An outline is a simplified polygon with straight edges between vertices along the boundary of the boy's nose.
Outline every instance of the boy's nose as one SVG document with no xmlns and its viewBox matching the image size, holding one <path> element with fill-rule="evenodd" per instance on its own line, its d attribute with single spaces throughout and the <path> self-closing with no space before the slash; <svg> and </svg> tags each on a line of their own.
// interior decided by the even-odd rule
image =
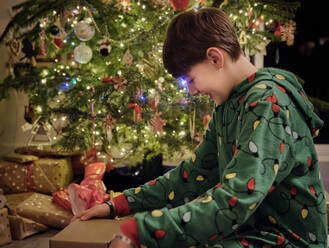
<svg viewBox="0 0 329 248">
<path fill-rule="evenodd" d="M 198 91 L 193 84 L 188 84 L 187 87 L 188 85 L 189 94 L 192 96 L 194 96 L 198 94 Z"/>
</svg>

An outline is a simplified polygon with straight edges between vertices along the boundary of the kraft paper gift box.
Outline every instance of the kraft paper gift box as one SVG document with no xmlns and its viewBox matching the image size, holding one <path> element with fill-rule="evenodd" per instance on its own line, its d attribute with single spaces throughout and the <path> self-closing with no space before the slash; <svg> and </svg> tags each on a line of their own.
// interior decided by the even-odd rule
<svg viewBox="0 0 329 248">
<path fill-rule="evenodd" d="M 107 248 L 111 239 L 112 239 L 113 235 L 119 231 L 119 227 L 123 220 L 125 220 L 128 218 L 124 218 L 120 220 L 100 219 L 92 219 L 87 221 L 83 221 L 77 220 L 72 223 L 60 232 L 50 239 L 49 244 L 49 248 Z"/>
<path fill-rule="evenodd" d="M 21 240 L 27 237 L 37 233 L 45 231 L 49 229 L 46 225 L 41 224 L 29 219 L 23 217 L 11 215 L 9 215 L 9 219 L 10 225 L 11 235 L 13 240 Z"/>
<path fill-rule="evenodd" d="M 8 212 L 6 208 L 2 208 L 1 210 L 0 208 L 0 246 L 11 242 L 12 241 L 9 222 L 8 216 Z"/>
<path fill-rule="evenodd" d="M 70 158 L 43 158 L 39 159 L 37 156 L 14 154 L 13 155 L 3 157 L 8 161 L 0 161 L 0 187 L 4 189 L 5 193 L 15 193 L 35 191 L 47 194 L 51 194 L 61 188 L 65 187 L 73 181 L 73 173 Z"/>
<path fill-rule="evenodd" d="M 58 228 L 60 229 L 66 227 L 70 222 L 73 216 L 72 213 L 57 204 L 52 201 L 52 197 L 48 195 L 37 193 L 33 193 L 32 195 L 16 206 L 15 211 L 18 215 L 32 220 L 39 223 L 46 225 L 50 227 Z"/>
</svg>

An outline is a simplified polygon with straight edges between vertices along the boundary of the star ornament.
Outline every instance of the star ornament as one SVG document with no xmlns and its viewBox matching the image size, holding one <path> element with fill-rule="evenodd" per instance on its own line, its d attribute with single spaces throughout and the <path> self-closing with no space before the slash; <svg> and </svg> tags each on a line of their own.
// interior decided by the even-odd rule
<svg viewBox="0 0 329 248">
<path fill-rule="evenodd" d="M 161 133 L 163 132 L 163 126 L 167 125 L 166 124 L 166 121 L 161 119 L 162 112 L 157 112 L 152 115 L 151 123 L 152 127 L 152 133 L 154 133 L 158 131 Z"/>
<path fill-rule="evenodd" d="M 115 6 L 116 7 L 120 10 L 122 10 L 124 12 L 128 10 L 129 10 L 132 5 L 132 3 L 128 0 L 119 0 Z"/>
</svg>

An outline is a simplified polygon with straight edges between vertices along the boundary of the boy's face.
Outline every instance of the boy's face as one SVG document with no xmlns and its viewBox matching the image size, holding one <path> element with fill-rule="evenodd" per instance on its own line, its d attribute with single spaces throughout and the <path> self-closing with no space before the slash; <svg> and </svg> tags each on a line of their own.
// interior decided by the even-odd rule
<svg viewBox="0 0 329 248">
<path fill-rule="evenodd" d="M 199 94 L 203 95 L 207 95 L 219 105 L 223 103 L 228 97 L 232 89 L 232 85 L 230 85 L 226 79 L 224 74 L 223 69 L 219 69 L 217 65 L 211 60 L 206 60 L 193 66 L 192 66 L 189 72 L 186 76 L 186 79 L 190 95 L 194 96 Z"/>
</svg>

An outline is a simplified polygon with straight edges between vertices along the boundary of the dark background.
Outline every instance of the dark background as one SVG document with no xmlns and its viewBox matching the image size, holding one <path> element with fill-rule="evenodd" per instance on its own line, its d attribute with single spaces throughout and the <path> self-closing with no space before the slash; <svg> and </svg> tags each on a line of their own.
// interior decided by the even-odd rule
<svg viewBox="0 0 329 248">
<path fill-rule="evenodd" d="M 323 0 L 313 1 L 307 0 L 300 0 L 301 6 L 297 11 L 295 20 L 296 22 L 296 29 L 294 46 L 287 46 L 285 42 L 277 43 L 270 43 L 267 48 L 267 55 L 264 59 L 264 67 L 276 67 L 285 69 L 293 72 L 305 81 L 304 88 L 307 94 L 329 102 L 329 80 L 328 76 L 329 68 L 328 58 L 329 54 L 329 0 Z M 321 129 L 320 134 L 314 141 L 317 143 L 325 143 L 329 144 L 329 112 L 321 111 L 317 113 L 321 119 L 325 121 L 325 126 Z M 277 48 L 279 53 L 279 62 L 275 63 Z"/>
</svg>

